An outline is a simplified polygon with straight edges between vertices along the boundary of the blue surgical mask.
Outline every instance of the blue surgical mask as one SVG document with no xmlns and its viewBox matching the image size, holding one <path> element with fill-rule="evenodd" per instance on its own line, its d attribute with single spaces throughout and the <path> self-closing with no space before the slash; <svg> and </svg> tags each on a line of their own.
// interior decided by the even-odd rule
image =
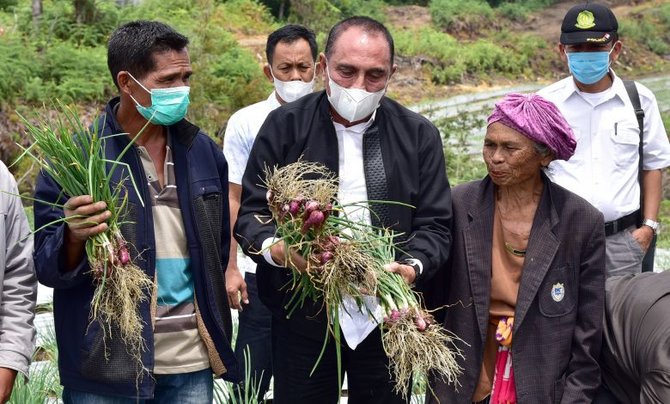
<svg viewBox="0 0 670 404">
<path fill-rule="evenodd" d="M 601 80 L 608 73 L 610 64 L 609 58 L 611 51 L 598 51 L 594 52 L 566 52 L 569 68 L 575 79 L 580 83 L 588 85 L 593 84 Z"/>
<path fill-rule="evenodd" d="M 129 73 L 130 77 L 146 91 L 151 95 L 151 106 L 146 107 L 137 102 L 135 98 L 130 95 L 134 102 L 139 113 L 146 119 L 152 123 L 158 125 L 169 126 L 178 122 L 184 118 L 188 110 L 190 86 L 186 86 L 163 88 L 157 88 L 149 90 L 145 87 Z"/>
</svg>

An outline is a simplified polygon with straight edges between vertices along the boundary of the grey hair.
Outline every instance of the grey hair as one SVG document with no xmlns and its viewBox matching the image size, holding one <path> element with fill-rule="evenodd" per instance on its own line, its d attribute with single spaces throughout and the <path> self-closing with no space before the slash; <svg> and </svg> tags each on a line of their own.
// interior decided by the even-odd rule
<svg viewBox="0 0 670 404">
<path fill-rule="evenodd" d="M 545 157 L 553 153 L 549 148 L 547 145 L 535 141 L 534 143 L 534 147 L 536 152 L 543 157 Z"/>
<path fill-rule="evenodd" d="M 534 148 L 537 154 L 538 154 L 542 157 L 546 157 L 554 154 L 549 148 L 546 144 L 540 143 L 534 140 L 533 145 L 534 143 Z M 548 166 L 546 166 L 542 168 L 545 172 L 546 173 L 550 173 L 552 169 Z"/>
</svg>

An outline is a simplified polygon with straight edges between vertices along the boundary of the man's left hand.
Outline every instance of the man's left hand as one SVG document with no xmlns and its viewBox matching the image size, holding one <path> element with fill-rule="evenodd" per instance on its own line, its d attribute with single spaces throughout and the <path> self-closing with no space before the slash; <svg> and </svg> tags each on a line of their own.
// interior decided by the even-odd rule
<svg viewBox="0 0 670 404">
<path fill-rule="evenodd" d="M 0 368 L 0 403 L 6 403 L 10 398 L 17 373 L 17 371 L 12 369 L 6 368 Z"/>
<path fill-rule="evenodd" d="M 653 238 L 654 234 L 653 230 L 648 226 L 643 225 L 632 232 L 632 236 L 638 243 L 643 251 L 646 253 L 650 245 Z"/>
<path fill-rule="evenodd" d="M 239 270 L 236 264 L 230 262 L 225 272 L 225 280 L 227 296 L 228 296 L 229 308 L 241 311 L 243 310 L 242 304 L 249 304 L 247 285 L 242 274 Z"/>
<path fill-rule="evenodd" d="M 402 277 L 408 285 L 413 285 L 416 277 L 416 273 L 413 267 L 409 265 L 401 264 L 397 262 L 392 263 L 388 264 L 383 267 L 388 271 L 396 273 L 402 276 Z"/>
</svg>

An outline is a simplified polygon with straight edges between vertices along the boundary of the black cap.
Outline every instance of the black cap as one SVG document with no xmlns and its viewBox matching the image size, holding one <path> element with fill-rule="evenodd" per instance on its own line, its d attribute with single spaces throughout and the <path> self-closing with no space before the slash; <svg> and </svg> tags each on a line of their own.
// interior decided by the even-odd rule
<svg viewBox="0 0 670 404">
<path fill-rule="evenodd" d="M 562 23 L 561 30 L 560 43 L 566 45 L 589 43 L 600 44 L 608 43 L 613 40 L 618 29 L 618 23 L 616 18 L 611 9 L 603 5 L 591 3 L 572 7 L 567 13 Z"/>
</svg>

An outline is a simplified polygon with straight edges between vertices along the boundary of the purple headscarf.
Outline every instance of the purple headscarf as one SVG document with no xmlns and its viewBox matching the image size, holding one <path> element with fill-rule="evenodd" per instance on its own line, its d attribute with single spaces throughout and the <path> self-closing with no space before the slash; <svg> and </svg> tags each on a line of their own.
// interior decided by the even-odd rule
<svg viewBox="0 0 670 404">
<path fill-rule="evenodd" d="M 497 122 L 517 131 L 534 141 L 545 145 L 553 152 L 557 159 L 567 160 L 574 154 L 576 143 L 572 129 L 556 106 L 540 96 L 535 94 L 524 95 L 524 94 L 513 93 L 505 96 L 500 102 L 496 103 L 494 110 L 488 119 L 488 125 Z"/>
</svg>

